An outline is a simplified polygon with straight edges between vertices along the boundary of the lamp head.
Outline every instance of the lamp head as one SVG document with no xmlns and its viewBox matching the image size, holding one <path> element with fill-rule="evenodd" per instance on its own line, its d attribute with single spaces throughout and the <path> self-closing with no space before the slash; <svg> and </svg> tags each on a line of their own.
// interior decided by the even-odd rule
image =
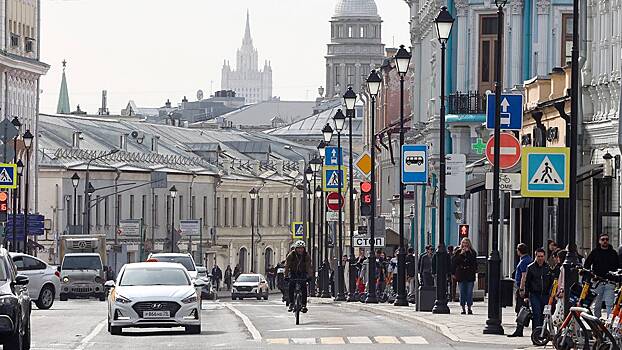
<svg viewBox="0 0 622 350">
<path fill-rule="evenodd" d="M 74 172 L 74 173 L 71 178 L 72 184 L 75 189 L 78 186 L 80 178 L 78 174 Z M 19 164 L 18 165 L 19 167 Z"/>
<path fill-rule="evenodd" d="M 21 175 L 23 173 L 24 165 L 21 159 L 19 159 L 16 164 L 17 168 L 18 175 Z"/>
<path fill-rule="evenodd" d="M 17 116 L 14 116 L 14 117 L 11 122 L 13 126 L 15 126 L 18 130 L 20 129 L 22 125 Z"/>
<path fill-rule="evenodd" d="M 24 143 L 26 150 L 30 150 L 34 137 L 34 135 L 30 132 L 29 128 L 24 134 L 23 137 Z"/>
<path fill-rule="evenodd" d="M 321 198 L 322 196 L 323 190 L 322 192 L 322 187 L 318 185 L 315 189 L 315 195 L 317 198 Z"/>
<path fill-rule="evenodd" d="M 333 135 L 333 130 L 329 123 L 327 123 L 322 130 L 323 135 L 325 143 L 327 144 L 330 143 L 331 140 Z"/>
<path fill-rule="evenodd" d="M 346 118 L 341 109 L 338 109 L 336 113 L 333 117 L 333 119 L 335 126 L 336 131 L 339 133 L 343 130 L 345 123 Z"/>
<path fill-rule="evenodd" d="M 408 71 L 409 66 L 412 55 L 406 50 L 404 45 L 400 45 L 400 47 L 395 56 L 395 59 L 398 71 L 401 76 L 405 75 Z"/>
<path fill-rule="evenodd" d="M 322 161 L 318 158 L 313 158 L 309 163 L 310 167 L 313 172 L 313 173 L 317 173 L 319 171 L 322 164 Z"/>
<path fill-rule="evenodd" d="M 175 198 L 177 194 L 177 190 L 175 186 L 173 185 L 169 190 L 171 198 Z"/>
<path fill-rule="evenodd" d="M 448 11 L 446 6 L 443 6 L 440 11 L 435 20 L 435 23 L 437 31 L 438 39 L 441 44 L 445 44 L 448 41 L 454 21 L 454 19 Z"/>
<path fill-rule="evenodd" d="M 353 91 L 352 87 L 348 87 L 348 89 L 344 95 L 343 96 L 344 102 L 347 110 L 352 111 L 350 110 L 354 110 L 357 98 L 357 94 Z"/>
<path fill-rule="evenodd" d="M 327 146 L 325 141 L 323 140 L 322 140 L 317 147 L 318 150 L 320 154 L 320 157 L 323 158 L 325 157 L 326 146 Z"/>
<path fill-rule="evenodd" d="M 308 182 L 312 180 L 313 178 L 314 173 L 310 165 L 308 165 L 305 170 L 304 172 L 305 178 L 307 181 Z"/>
<path fill-rule="evenodd" d="M 382 80 L 380 76 L 378 74 L 376 70 L 372 70 L 369 75 L 367 79 L 367 84 L 370 95 L 375 98 L 378 95 L 380 88 Z"/>
<path fill-rule="evenodd" d="M 258 191 L 259 192 L 256 188 L 252 188 L 249 192 L 249 195 L 252 200 L 256 199 L 258 195 Z"/>
</svg>

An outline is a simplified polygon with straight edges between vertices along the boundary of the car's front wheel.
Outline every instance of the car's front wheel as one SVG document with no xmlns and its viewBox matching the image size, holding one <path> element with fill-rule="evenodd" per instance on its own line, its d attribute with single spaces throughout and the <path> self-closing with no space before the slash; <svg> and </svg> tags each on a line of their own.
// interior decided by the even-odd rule
<svg viewBox="0 0 622 350">
<path fill-rule="evenodd" d="M 55 295 L 55 291 L 53 287 L 49 285 L 46 285 L 41 289 L 39 297 L 35 302 L 35 305 L 40 309 L 50 309 L 53 304 Z"/>
<path fill-rule="evenodd" d="M 187 334 L 200 334 L 201 332 L 201 325 L 191 325 L 189 326 L 185 326 L 185 330 Z"/>
</svg>

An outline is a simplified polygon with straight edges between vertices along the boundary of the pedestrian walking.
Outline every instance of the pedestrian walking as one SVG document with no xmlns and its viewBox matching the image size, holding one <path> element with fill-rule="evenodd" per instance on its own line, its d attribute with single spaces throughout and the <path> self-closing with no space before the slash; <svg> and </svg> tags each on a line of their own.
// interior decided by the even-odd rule
<svg viewBox="0 0 622 350">
<path fill-rule="evenodd" d="M 525 299 L 525 284 L 528 266 L 533 262 L 531 257 L 528 254 L 528 248 L 526 244 L 522 243 L 517 245 L 516 252 L 519 257 L 519 261 L 516 267 L 514 274 L 515 285 L 516 289 L 515 294 L 515 311 L 518 315 L 523 306 L 526 306 L 524 299 Z M 522 337 L 524 325 L 517 323 L 517 327 L 514 333 L 508 335 L 508 337 Z"/>
<path fill-rule="evenodd" d="M 544 249 L 538 248 L 535 252 L 535 261 L 528 265 L 524 288 L 524 301 L 530 305 L 532 313 L 533 321 L 532 328 L 534 329 L 543 325 L 543 313 L 545 305 L 547 305 L 550 291 L 552 287 L 552 277 L 549 264 L 546 261 L 546 253 Z"/>
<path fill-rule="evenodd" d="M 276 271 L 275 269 L 272 265 L 268 265 L 267 272 L 267 276 L 269 287 L 270 290 L 276 289 L 275 288 Z"/>
<path fill-rule="evenodd" d="M 448 288 L 450 300 L 452 301 L 456 301 L 457 287 L 457 282 L 455 274 L 455 271 L 452 264 L 450 267 L 450 273 L 448 274 L 448 278 L 449 288 Z M 447 248 L 448 254 L 451 260 L 452 259 L 456 250 L 460 248 L 454 248 L 454 246 L 450 245 Z"/>
<path fill-rule="evenodd" d="M 220 281 L 221 283 L 223 277 L 222 272 L 222 271 L 218 265 L 216 264 L 215 264 L 211 272 L 213 281 L 214 281 L 216 288 L 217 292 L 218 291 L 220 290 Z"/>
<path fill-rule="evenodd" d="M 231 289 L 233 273 L 232 272 L 230 265 L 227 265 L 226 269 L 224 273 L 224 282 L 228 291 Z"/>
<path fill-rule="evenodd" d="M 410 247 L 408 250 L 408 254 L 405 259 L 406 273 L 406 284 L 408 288 L 408 293 L 409 299 L 414 301 L 415 289 L 415 277 L 416 273 L 415 272 L 416 258 L 414 255 L 414 248 Z"/>
<path fill-rule="evenodd" d="M 587 269 L 591 269 L 596 276 L 604 278 L 610 272 L 616 271 L 620 267 L 617 253 L 609 243 L 609 236 L 606 232 L 599 235 L 599 245 L 590 253 L 585 261 L 584 267 Z M 597 295 L 594 301 L 594 316 L 600 318 L 602 313 L 602 303 L 604 300 L 606 307 L 608 316 L 611 311 L 614 299 L 614 285 L 609 283 L 601 283 L 594 289 Z"/>
<path fill-rule="evenodd" d="M 241 270 L 238 264 L 237 263 L 234 269 L 233 274 L 233 275 L 235 281 L 239 276 L 241 274 Z"/>
<path fill-rule="evenodd" d="M 454 275 L 459 287 L 460 295 L 460 303 L 462 310 L 461 314 L 467 314 L 465 307 L 468 308 L 468 314 L 473 314 L 472 310 L 473 300 L 473 292 L 475 277 L 477 270 L 477 252 L 472 248 L 472 243 L 469 238 L 463 238 L 461 242 L 460 247 L 455 250 L 451 264 Z"/>
<path fill-rule="evenodd" d="M 547 262 L 550 268 L 553 268 L 555 265 L 555 260 L 554 253 L 558 250 L 558 246 L 556 242 L 553 240 L 548 239 L 547 244 L 546 256 Z"/>
<path fill-rule="evenodd" d="M 420 284 L 425 287 L 434 286 L 434 280 L 432 272 L 432 267 L 433 249 L 432 245 L 427 245 L 425 248 L 425 252 L 419 257 L 419 261 L 418 263 L 420 279 Z"/>
</svg>

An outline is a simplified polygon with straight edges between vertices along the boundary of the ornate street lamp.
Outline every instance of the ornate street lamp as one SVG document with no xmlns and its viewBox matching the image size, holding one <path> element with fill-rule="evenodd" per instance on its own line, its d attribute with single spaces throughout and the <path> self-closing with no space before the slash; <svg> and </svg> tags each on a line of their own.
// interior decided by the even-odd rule
<svg viewBox="0 0 622 350">
<path fill-rule="evenodd" d="M 338 213 L 338 220 L 337 224 L 338 228 L 338 248 L 337 271 L 337 279 L 335 283 L 338 286 L 335 298 L 336 301 L 345 301 L 345 291 L 344 268 L 342 259 L 343 253 L 343 234 L 342 211 L 342 199 L 341 195 L 342 191 L 342 168 L 341 164 L 338 164 L 338 169 L 341 174 L 338 174 L 338 204 L 339 208 Z M 341 151 L 341 133 L 345 125 L 346 117 L 339 108 L 333 117 L 335 128 L 337 132 L 337 149 Z"/>
<path fill-rule="evenodd" d="M 74 172 L 74 173 L 71 178 L 72 183 L 74 190 L 73 197 L 73 226 L 75 227 L 77 224 L 77 189 L 79 182 L 80 178 L 78 174 Z"/>
<path fill-rule="evenodd" d="M 356 272 L 354 250 L 354 228 L 355 224 L 354 209 L 354 201 L 353 197 L 354 181 L 349 181 L 349 192 L 350 196 L 349 205 L 349 221 L 350 245 L 349 270 L 348 293 L 347 302 L 353 302 L 357 300 L 358 293 L 356 293 Z M 349 168 L 349 178 L 354 179 L 354 170 L 352 166 L 353 162 L 353 132 L 352 121 L 356 116 L 355 106 L 357 99 L 357 95 L 350 86 L 343 97 L 346 108 L 346 114 L 349 125 L 348 135 L 349 141 L 349 150 L 348 154 L 350 167 Z"/>
<path fill-rule="evenodd" d="M 29 185 L 30 163 L 30 153 L 32 146 L 34 136 L 28 128 L 23 136 L 24 145 L 26 153 L 26 173 L 25 190 L 24 213 L 24 243 L 23 252 L 28 255 L 28 236 L 29 228 L 28 224 L 29 204 Z"/>
<path fill-rule="evenodd" d="M 254 272 L 254 264 L 255 258 L 254 254 L 255 238 L 254 240 L 255 232 L 255 219 L 256 215 L 255 210 L 256 206 L 255 203 L 257 199 L 259 194 L 259 189 L 253 188 L 249 191 L 249 195 L 251 199 L 251 267 L 250 271 Z M 240 267 L 243 269 L 245 266 Z"/>
<path fill-rule="evenodd" d="M 175 231 L 174 225 L 175 223 L 174 217 L 175 215 L 175 199 L 177 194 L 177 190 L 175 186 L 173 185 L 169 190 L 172 204 L 171 217 L 171 253 L 174 253 Z"/>
<path fill-rule="evenodd" d="M 330 144 L 331 139 L 332 141 L 333 133 L 333 129 L 328 122 L 323 128 L 322 131 L 323 137 L 326 144 Z"/>
</svg>

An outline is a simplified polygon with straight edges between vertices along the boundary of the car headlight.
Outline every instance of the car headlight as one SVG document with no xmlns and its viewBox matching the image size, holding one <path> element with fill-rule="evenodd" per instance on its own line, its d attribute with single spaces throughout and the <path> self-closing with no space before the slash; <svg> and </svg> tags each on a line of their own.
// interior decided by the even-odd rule
<svg viewBox="0 0 622 350">
<path fill-rule="evenodd" d="M 66 275 L 65 278 L 64 276 L 62 280 L 63 282 L 64 283 L 69 283 L 69 279 Z"/>
<path fill-rule="evenodd" d="M 99 276 L 96 276 L 94 279 L 95 282 L 98 283 L 103 283 L 103 279 Z"/>
<path fill-rule="evenodd" d="M 122 304 L 132 303 L 131 302 L 131 300 L 125 297 L 118 294 L 116 294 L 115 298 L 115 302 Z"/>
<path fill-rule="evenodd" d="M 198 299 L 196 294 L 193 294 L 189 296 L 183 299 L 182 298 L 182 303 L 187 304 L 193 303 L 197 302 Z"/>
</svg>

